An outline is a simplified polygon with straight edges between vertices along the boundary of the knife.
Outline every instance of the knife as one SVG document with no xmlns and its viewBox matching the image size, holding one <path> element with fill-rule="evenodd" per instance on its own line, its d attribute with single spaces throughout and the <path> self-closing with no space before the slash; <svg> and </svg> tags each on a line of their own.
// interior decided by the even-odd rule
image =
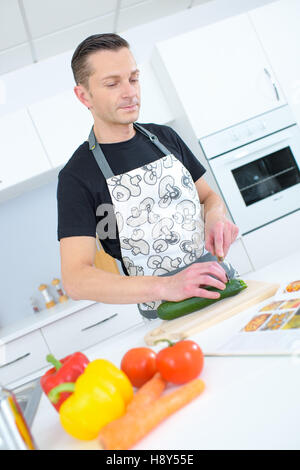
<svg viewBox="0 0 300 470">
<path fill-rule="evenodd" d="M 217 260 L 220 265 L 222 266 L 226 273 L 228 280 L 228 281 L 232 279 L 239 278 L 240 276 L 239 272 L 229 263 L 224 260 L 224 257 L 217 256 Z"/>
</svg>

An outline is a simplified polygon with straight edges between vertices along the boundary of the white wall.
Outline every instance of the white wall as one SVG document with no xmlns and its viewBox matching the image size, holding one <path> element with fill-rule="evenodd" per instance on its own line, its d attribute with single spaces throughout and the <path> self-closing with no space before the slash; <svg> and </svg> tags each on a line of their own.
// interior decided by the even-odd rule
<svg viewBox="0 0 300 470">
<path fill-rule="evenodd" d="M 131 29 L 120 34 L 128 40 L 137 62 L 142 63 L 149 60 L 153 47 L 155 43 L 190 30 L 258 7 L 271 2 L 275 0 L 215 0 L 206 4 L 194 7 L 179 13 Z M 73 88 L 74 84 L 70 64 L 73 50 L 67 52 L 7 74 L 0 75 L 0 115 L 60 93 Z"/>
<path fill-rule="evenodd" d="M 53 277 L 60 277 L 59 244 L 56 237 L 57 225 L 56 194 L 56 177 L 50 183 L 0 205 L 0 254 L 1 264 L 0 287 L 0 327 L 32 314 L 29 298 L 33 295 L 42 300 L 37 289 L 40 283 L 50 283 Z M 69 52 L 23 68 L 14 72 L 0 76 L 0 115 L 10 112 L 73 88 L 73 79 L 70 67 L 70 62 L 73 51 Z M 122 34 L 130 43 L 137 62 L 142 63 L 149 60 L 154 43 L 203 25 L 256 8 L 274 0 L 217 0 L 203 5 L 132 29 Z M 22 142 L 18 142 L 18 132 L 16 128 L 16 144 L 22 153 Z M 182 126 L 182 136 L 185 140 L 185 130 Z M 186 129 L 186 137 L 189 142 L 188 128 Z"/>
</svg>

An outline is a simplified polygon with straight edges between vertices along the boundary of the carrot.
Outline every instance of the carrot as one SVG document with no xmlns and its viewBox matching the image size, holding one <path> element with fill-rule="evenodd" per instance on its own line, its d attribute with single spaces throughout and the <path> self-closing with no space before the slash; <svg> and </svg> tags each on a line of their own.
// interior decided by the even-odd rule
<svg viewBox="0 0 300 470">
<path fill-rule="evenodd" d="M 187 404 L 201 394 L 205 387 L 204 382 L 200 379 L 196 379 L 159 398 L 142 409 L 139 405 L 133 407 L 120 418 L 109 423 L 100 430 L 99 438 L 101 447 L 105 450 L 128 450 L 134 445 L 155 427 L 172 414 Z"/>
<path fill-rule="evenodd" d="M 148 381 L 135 393 L 133 398 L 127 407 L 127 411 L 133 411 L 138 408 L 143 408 L 149 405 L 161 395 L 164 390 L 166 385 L 166 381 L 164 381 L 158 372 Z"/>
</svg>

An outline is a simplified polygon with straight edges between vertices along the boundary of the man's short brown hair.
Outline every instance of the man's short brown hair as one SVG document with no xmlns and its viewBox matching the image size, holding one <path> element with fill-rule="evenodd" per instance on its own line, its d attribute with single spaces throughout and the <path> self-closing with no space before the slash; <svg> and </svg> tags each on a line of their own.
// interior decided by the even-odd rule
<svg viewBox="0 0 300 470">
<path fill-rule="evenodd" d="M 88 57 L 95 52 L 102 50 L 117 50 L 125 47 L 129 48 L 129 44 L 125 39 L 114 33 L 106 33 L 102 34 L 98 34 L 90 36 L 80 43 L 74 52 L 71 63 L 74 78 L 77 85 L 81 84 L 88 88 L 88 80 L 93 71 L 88 63 Z"/>
</svg>

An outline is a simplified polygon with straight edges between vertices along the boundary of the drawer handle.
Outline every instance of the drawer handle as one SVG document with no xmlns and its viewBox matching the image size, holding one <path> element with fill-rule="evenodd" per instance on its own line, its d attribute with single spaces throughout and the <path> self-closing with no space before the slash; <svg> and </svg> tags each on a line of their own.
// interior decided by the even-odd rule
<svg viewBox="0 0 300 470">
<path fill-rule="evenodd" d="M 82 331 L 82 332 L 95 327 L 111 319 L 116 317 L 118 314 L 116 313 L 111 316 L 100 321 L 96 323 L 86 327 L 80 330 Z"/>
<path fill-rule="evenodd" d="M 13 364 L 29 356 L 30 356 L 31 352 L 27 353 L 26 354 L 15 359 L 10 362 L 0 366 L 0 368 L 4 368 L 5 367 Z"/>
</svg>

